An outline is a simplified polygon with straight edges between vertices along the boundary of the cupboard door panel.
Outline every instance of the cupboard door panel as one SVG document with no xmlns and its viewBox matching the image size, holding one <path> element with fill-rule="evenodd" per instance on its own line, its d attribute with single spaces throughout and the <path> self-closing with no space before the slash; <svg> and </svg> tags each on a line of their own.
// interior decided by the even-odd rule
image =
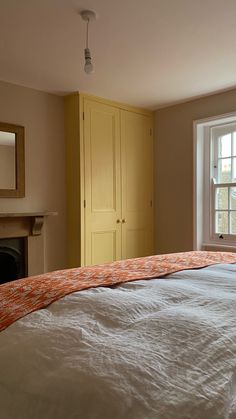
<svg viewBox="0 0 236 419">
<path fill-rule="evenodd" d="M 117 239 L 117 231 L 98 231 L 92 233 L 91 240 L 91 263 L 92 265 L 104 263 L 108 263 L 112 261 L 116 260 L 117 251 L 116 247 Z"/>
<path fill-rule="evenodd" d="M 152 119 L 151 117 L 126 111 L 121 111 L 121 147 L 122 153 L 121 157 L 122 177 L 122 217 L 126 220 L 122 225 L 122 258 L 129 258 L 149 255 L 153 253 L 153 161 L 153 147 L 152 124 Z"/>
<path fill-rule="evenodd" d="M 119 153 L 117 149 L 117 144 L 116 131 L 117 115 L 105 111 L 101 112 L 101 109 L 93 109 L 91 112 L 90 145 L 91 173 L 91 209 L 93 213 L 98 212 L 112 212 L 117 210 L 117 198 L 116 194 L 117 174 L 119 175 L 119 169 L 116 164 L 116 159 Z"/>
<path fill-rule="evenodd" d="M 85 100 L 84 105 L 84 154 L 85 182 L 85 199 L 86 203 L 85 214 L 85 265 L 97 263 L 110 262 L 121 258 L 121 225 L 116 222 L 121 216 L 121 192 L 120 169 L 120 113 L 116 108 L 109 106 L 90 100 Z"/>
</svg>

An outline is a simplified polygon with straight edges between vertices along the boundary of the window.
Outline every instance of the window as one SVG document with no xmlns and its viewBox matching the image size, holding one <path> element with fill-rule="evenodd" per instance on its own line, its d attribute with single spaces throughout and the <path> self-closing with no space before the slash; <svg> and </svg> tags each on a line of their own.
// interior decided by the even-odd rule
<svg viewBox="0 0 236 419">
<path fill-rule="evenodd" d="M 236 113 L 194 122 L 194 249 L 201 249 L 207 246 L 211 245 L 215 247 L 234 246 L 236 249 Z"/>
<path fill-rule="evenodd" d="M 229 125 L 215 127 L 211 128 L 211 154 L 212 158 L 210 164 L 211 164 L 210 171 L 211 174 L 212 192 L 210 196 L 212 200 L 210 207 L 212 207 L 212 234 L 215 239 L 224 239 L 236 241 L 236 124 L 227 124 Z"/>
</svg>

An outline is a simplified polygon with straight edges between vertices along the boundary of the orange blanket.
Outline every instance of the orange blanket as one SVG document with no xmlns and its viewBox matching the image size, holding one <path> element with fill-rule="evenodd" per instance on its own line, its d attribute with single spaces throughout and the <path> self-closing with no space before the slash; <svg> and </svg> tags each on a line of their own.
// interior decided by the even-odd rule
<svg viewBox="0 0 236 419">
<path fill-rule="evenodd" d="M 175 272 L 188 269 L 194 269 L 221 263 L 236 263 L 236 253 L 218 252 L 208 252 L 194 251 L 192 252 L 180 253 L 152 256 L 115 262 L 108 264 L 100 265 L 56 271 L 49 273 L 10 282 L 0 286 L 0 331 L 5 329 L 15 321 L 36 310 L 44 308 L 53 302 L 73 292 L 100 286 L 109 286 L 135 280 L 157 278 Z"/>
</svg>

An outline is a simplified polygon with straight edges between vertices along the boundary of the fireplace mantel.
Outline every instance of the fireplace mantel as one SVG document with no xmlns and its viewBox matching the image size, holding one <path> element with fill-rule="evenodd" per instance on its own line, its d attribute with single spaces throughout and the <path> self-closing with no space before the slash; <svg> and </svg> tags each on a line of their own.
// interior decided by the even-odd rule
<svg viewBox="0 0 236 419">
<path fill-rule="evenodd" d="M 44 212 L 24 212 L 0 213 L 0 238 L 17 237 L 22 237 L 32 235 L 39 235 L 42 233 L 42 229 L 44 221 L 44 217 L 57 215 L 57 212 L 42 211 Z"/>
<path fill-rule="evenodd" d="M 42 216 L 57 215 L 57 213 L 56 212 L 48 211 L 42 211 L 40 212 L 12 212 L 6 213 L 0 212 L 0 217 L 19 217 L 17 216 L 27 217 Z"/>
<path fill-rule="evenodd" d="M 25 238 L 27 258 L 27 269 L 28 275 L 36 275 L 45 272 L 45 249 L 43 229 L 45 217 L 57 215 L 57 212 L 43 211 L 37 212 L 16 212 L 6 213 L 0 212 L 0 239 L 15 238 L 21 237 Z"/>
</svg>

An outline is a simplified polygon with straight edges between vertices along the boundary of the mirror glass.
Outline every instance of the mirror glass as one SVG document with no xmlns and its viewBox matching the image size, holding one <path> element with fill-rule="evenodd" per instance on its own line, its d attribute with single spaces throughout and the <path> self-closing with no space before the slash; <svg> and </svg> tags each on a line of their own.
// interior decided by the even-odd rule
<svg viewBox="0 0 236 419">
<path fill-rule="evenodd" d="M 24 152 L 24 126 L 0 122 L 0 198 L 21 198 L 25 196 L 25 175 Z"/>
<path fill-rule="evenodd" d="M 14 190 L 16 187 L 16 142 L 15 133 L 0 131 L 0 189 L 7 189 Z"/>
</svg>

